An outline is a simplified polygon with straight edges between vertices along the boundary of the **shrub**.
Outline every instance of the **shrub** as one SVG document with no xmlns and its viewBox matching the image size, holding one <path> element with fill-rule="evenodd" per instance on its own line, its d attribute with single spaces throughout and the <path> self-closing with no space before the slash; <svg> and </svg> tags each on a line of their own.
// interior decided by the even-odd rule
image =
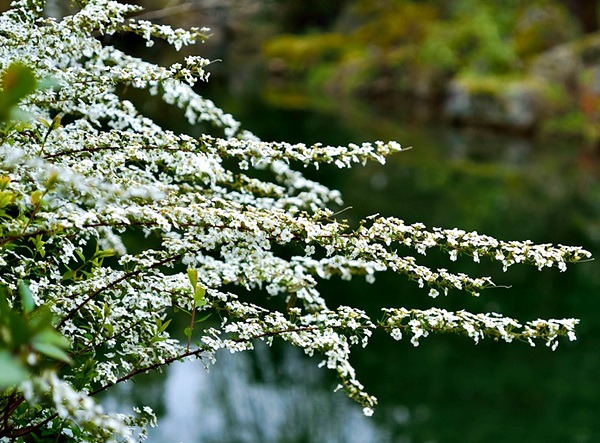
<svg viewBox="0 0 600 443">
<path fill-rule="evenodd" d="M 340 203 L 340 194 L 304 177 L 298 168 L 330 162 L 342 168 L 372 160 L 384 162 L 385 156 L 403 150 L 397 142 L 353 144 L 341 147 L 265 142 L 240 128 L 239 123 L 191 88 L 198 79 L 206 81 L 208 60 L 194 56 L 167 68 L 153 65 L 102 43 L 100 37 L 118 32 L 139 34 L 151 45 L 154 39 L 164 39 L 177 49 L 205 38 L 207 29 L 182 30 L 125 18 L 139 8 L 109 0 L 79 0 L 80 11 L 59 21 L 44 16 L 44 0 L 16 0 L 0 18 L 0 69 L 3 75 L 0 102 L 0 390 L 0 438 L 4 441 L 28 438 L 83 441 L 132 440 L 144 437 L 144 426 L 156 424 L 152 411 L 146 407 L 128 416 L 105 413 L 93 396 L 136 376 L 182 359 L 214 363 L 217 350 L 250 351 L 256 339 L 269 343 L 276 338 L 323 357 L 322 364 L 337 373 L 341 387 L 371 415 L 376 402 L 357 379 L 349 358 L 352 347 L 366 346 L 374 331 L 388 333 L 395 339 L 409 338 L 415 346 L 431 333 L 457 333 L 474 339 L 541 341 L 554 349 L 563 335 L 573 341 L 576 319 L 519 321 L 493 313 L 448 312 L 442 309 L 386 308 L 376 320 L 357 307 L 343 306 L 331 310 L 316 286 L 319 278 L 363 276 L 373 282 L 375 272 L 390 270 L 416 282 L 434 298 L 455 288 L 474 296 L 495 284 L 490 280 L 420 265 L 414 255 L 438 247 L 453 261 L 460 255 L 500 262 L 505 269 L 514 264 L 565 268 L 567 263 L 589 258 L 590 254 L 579 247 L 536 245 L 528 241 L 502 241 L 474 232 L 409 225 L 398 219 L 372 216 L 353 229 L 335 218 L 331 206 Z M 120 96 L 124 87 L 136 88 L 162 98 L 165 108 L 181 108 L 191 126 L 208 124 L 221 135 L 203 135 L 197 138 L 165 129 L 139 113 L 133 104 Z M 183 342 L 171 337 L 170 319 L 175 309 L 190 314 Z M 134 247 L 125 240 L 132 232 L 149 237 Z M 210 313 L 217 322 L 203 322 Z"/>
</svg>

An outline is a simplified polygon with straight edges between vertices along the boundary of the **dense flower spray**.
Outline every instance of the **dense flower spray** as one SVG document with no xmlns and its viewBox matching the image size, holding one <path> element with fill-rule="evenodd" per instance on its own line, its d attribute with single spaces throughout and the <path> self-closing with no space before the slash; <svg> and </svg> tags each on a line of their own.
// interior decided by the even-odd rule
<svg viewBox="0 0 600 443">
<path fill-rule="evenodd" d="M 269 343 L 276 338 L 323 357 L 321 364 L 337 373 L 341 387 L 371 415 L 376 402 L 357 379 L 349 358 L 352 347 L 366 346 L 374 331 L 388 332 L 396 341 L 407 337 L 415 346 L 432 332 L 459 333 L 477 342 L 487 337 L 507 341 L 541 342 L 555 349 L 562 335 L 573 341 L 576 319 L 520 321 L 494 313 L 449 312 L 442 309 L 385 308 L 378 319 L 370 318 L 363 310 L 345 305 L 331 310 L 316 285 L 320 278 L 362 276 L 372 282 L 374 273 L 386 270 L 407 276 L 433 298 L 453 288 L 475 296 L 494 284 L 490 278 L 474 277 L 420 265 L 416 257 L 432 248 L 442 249 L 452 262 L 460 255 L 497 261 L 505 268 L 517 263 L 564 270 L 566 265 L 591 257 L 583 248 L 502 241 L 477 233 L 407 224 L 397 218 L 369 217 L 356 230 L 333 218 L 332 205 L 341 203 L 340 193 L 308 179 L 297 169 L 329 162 L 343 168 L 373 160 L 383 163 L 387 155 L 404 151 L 397 142 L 374 142 L 340 147 L 266 142 L 243 130 L 234 118 L 194 91 L 194 82 L 207 80 L 208 60 L 193 56 L 167 68 L 152 64 L 101 43 L 100 36 L 127 32 L 139 34 L 150 46 L 156 38 L 165 40 L 177 49 L 205 39 L 208 29 L 182 30 L 127 18 L 140 8 L 110 0 L 78 0 L 79 11 L 60 20 L 44 16 L 44 0 L 16 0 L 0 18 L 0 70 L 3 74 L 2 97 L 9 97 L 29 74 L 39 85 L 16 95 L 22 116 L 0 118 L 0 318 L 0 364 L 13 378 L 0 384 L 0 442 L 32 435 L 56 438 L 58 433 L 78 441 L 133 441 L 144 436 L 144 426 L 156 424 L 150 408 L 133 411 L 131 416 L 105 413 L 93 396 L 142 373 L 185 359 L 214 363 L 217 350 L 249 351 L 257 339 Z M 167 130 L 143 115 L 119 93 L 125 87 L 141 89 L 182 110 L 190 125 L 208 124 L 222 136 L 206 135 L 197 138 Z M 190 314 L 185 341 L 171 337 L 168 318 L 175 308 Z M 149 236 L 144 248 L 129 251 L 125 233 Z M 264 291 L 280 300 L 279 309 L 264 306 Z M 210 312 L 217 321 L 201 322 Z"/>
</svg>

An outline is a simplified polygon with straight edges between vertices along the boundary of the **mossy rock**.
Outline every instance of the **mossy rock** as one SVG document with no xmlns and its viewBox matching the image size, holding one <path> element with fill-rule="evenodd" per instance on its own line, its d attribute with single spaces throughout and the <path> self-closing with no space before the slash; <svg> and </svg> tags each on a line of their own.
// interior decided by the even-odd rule
<svg viewBox="0 0 600 443">
<path fill-rule="evenodd" d="M 529 74 L 547 81 L 556 82 L 564 85 L 568 88 L 573 88 L 577 85 L 580 72 L 585 68 L 600 65 L 600 33 L 595 33 L 573 42 L 558 46 L 543 53 L 534 60 L 529 70 Z"/>
<path fill-rule="evenodd" d="M 456 79 L 450 83 L 448 96 L 444 109 L 445 116 L 455 122 L 467 125 L 488 126 L 503 128 L 520 132 L 533 130 L 543 113 L 544 95 L 544 86 L 533 80 L 528 78 L 517 79 L 509 77 L 485 76 L 464 76 Z"/>
</svg>

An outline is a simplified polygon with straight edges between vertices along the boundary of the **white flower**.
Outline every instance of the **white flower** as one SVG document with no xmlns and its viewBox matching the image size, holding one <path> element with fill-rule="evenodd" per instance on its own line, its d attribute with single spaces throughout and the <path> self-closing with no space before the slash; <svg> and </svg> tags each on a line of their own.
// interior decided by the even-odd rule
<svg viewBox="0 0 600 443">
<path fill-rule="evenodd" d="M 393 328 L 390 334 L 392 337 L 393 338 L 398 341 L 402 339 L 402 333 L 401 329 L 397 328 Z"/>
</svg>

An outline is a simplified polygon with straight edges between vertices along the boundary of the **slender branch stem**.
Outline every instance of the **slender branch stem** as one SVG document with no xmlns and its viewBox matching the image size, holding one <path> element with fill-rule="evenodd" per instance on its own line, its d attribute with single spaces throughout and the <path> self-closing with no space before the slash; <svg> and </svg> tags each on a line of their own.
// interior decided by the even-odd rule
<svg viewBox="0 0 600 443">
<path fill-rule="evenodd" d="M 10 438 L 24 437 L 39 429 L 58 416 L 58 413 L 55 413 L 50 416 L 39 423 L 26 427 L 15 430 L 6 434 Z"/>
<path fill-rule="evenodd" d="M 25 399 L 22 395 L 16 393 L 16 387 L 11 394 L 8 402 L 2 412 L 3 414 L 3 420 L 4 428 L 0 430 L 0 437 L 5 436 L 10 436 L 11 432 L 11 427 L 8 421 L 10 417 L 18 407 L 22 404 Z"/>
<path fill-rule="evenodd" d="M 43 157 L 47 160 L 57 158 L 63 156 L 68 156 L 81 154 L 86 153 L 92 153 L 102 151 L 121 151 L 125 149 L 121 146 L 103 146 L 99 147 L 78 149 L 72 149 L 66 150 L 52 154 L 48 154 Z M 195 150 L 188 148 L 177 148 L 165 146 L 145 146 L 140 148 L 142 150 L 157 150 L 175 152 L 196 152 Z"/>
</svg>

